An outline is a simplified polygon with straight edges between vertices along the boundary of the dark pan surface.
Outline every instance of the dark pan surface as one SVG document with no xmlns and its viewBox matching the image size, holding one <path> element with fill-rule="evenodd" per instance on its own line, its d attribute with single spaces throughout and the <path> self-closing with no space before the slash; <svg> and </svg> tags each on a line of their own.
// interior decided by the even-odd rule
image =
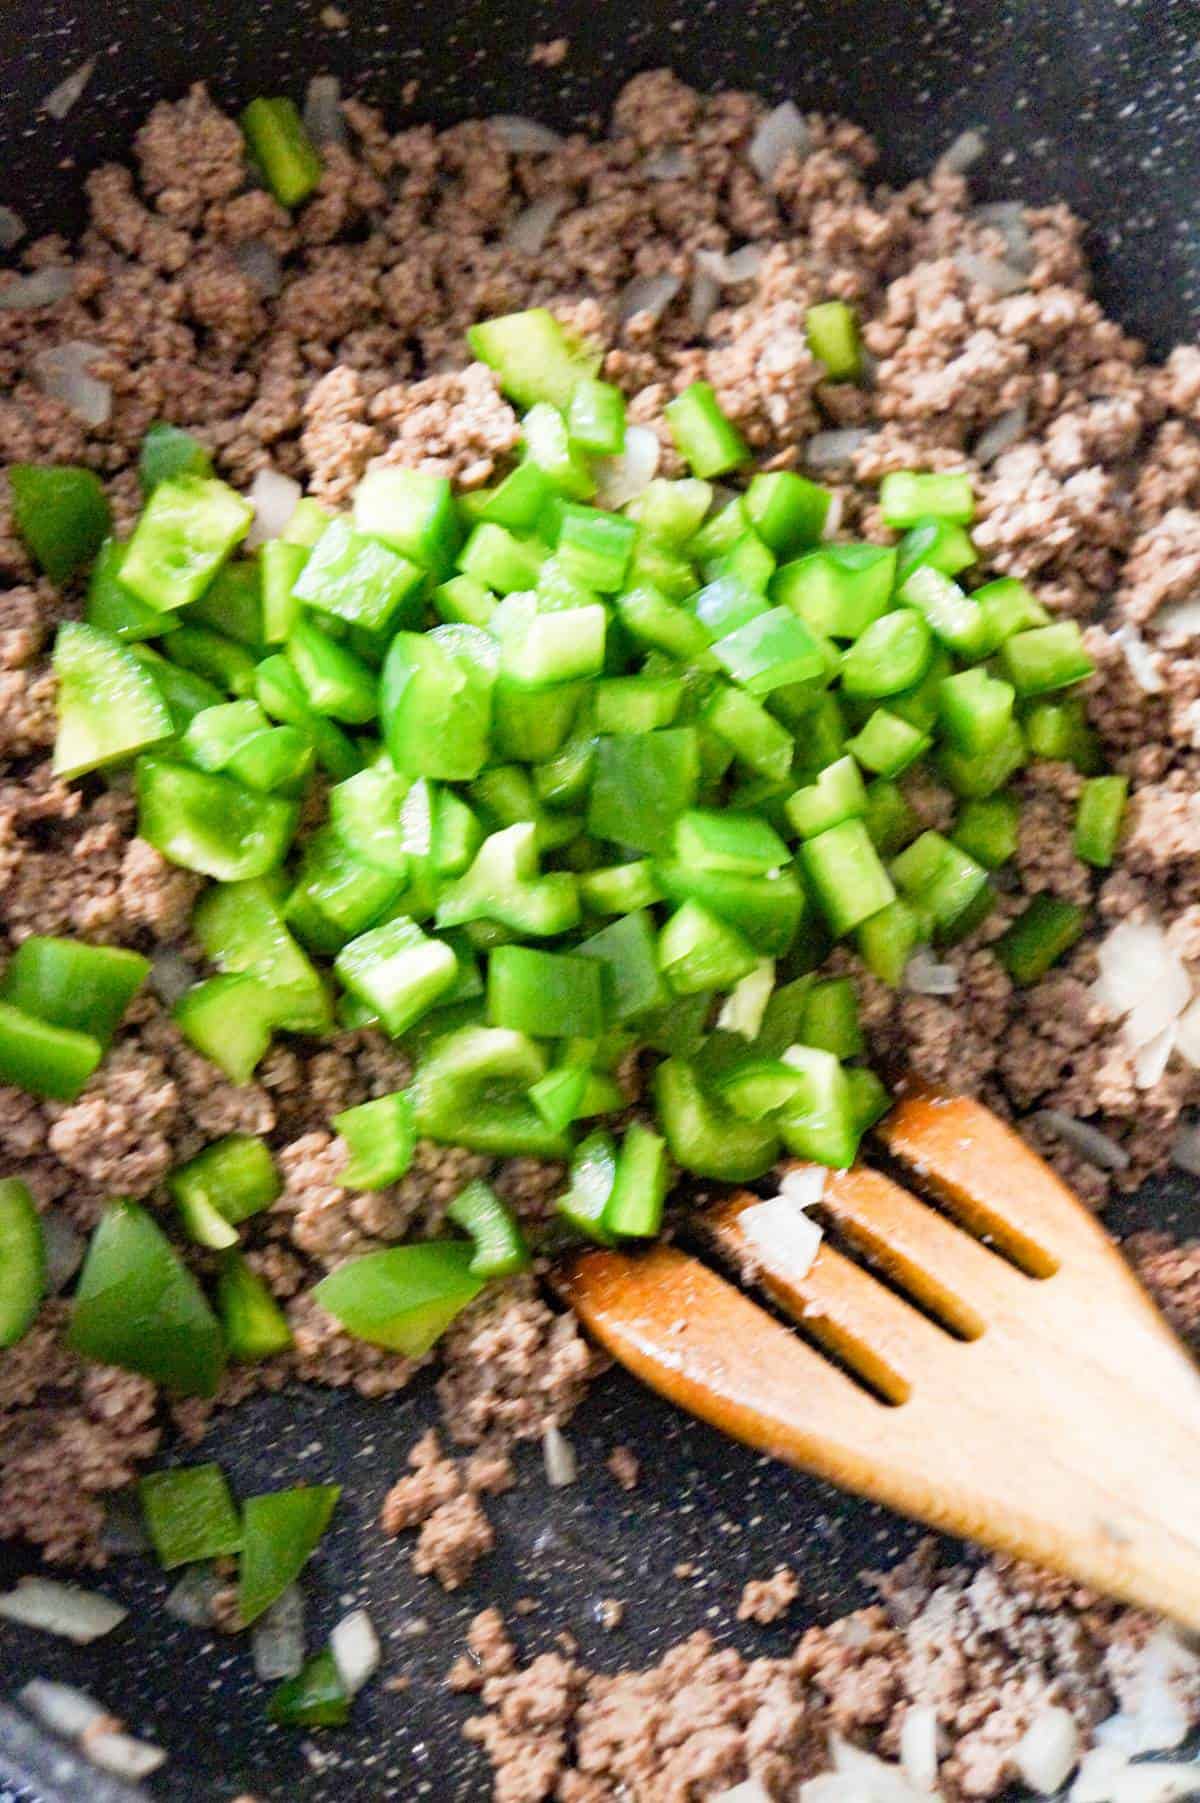
<svg viewBox="0 0 1200 1803">
<path fill-rule="evenodd" d="M 404 123 L 501 111 L 531 113 L 554 125 L 600 124 L 619 84 L 636 70 L 668 62 L 701 86 L 736 85 L 855 116 L 879 136 L 889 179 L 916 175 L 965 126 L 986 125 L 990 149 L 977 183 L 984 198 L 1066 199 L 1092 221 L 1099 292 L 1109 309 L 1158 348 L 1200 334 L 1200 7 L 1192 0 L 829 1 L 825 4 L 578 4 L 415 0 L 403 7 L 350 0 L 351 28 L 331 33 L 318 23 L 321 0 L 258 6 L 141 0 L 107 6 L 7 0 L 0 7 L 0 197 L 41 229 L 74 229 L 80 176 L 95 162 L 123 154 L 149 105 L 203 75 L 231 106 L 258 92 L 298 92 L 310 74 L 333 70 Z M 159 1608 L 169 1584 L 140 1559 L 114 1562 L 101 1585 L 133 1607 L 129 1621 L 91 1653 L 8 1628 L 0 1645 L 0 1699 L 35 1672 L 88 1686 L 173 1757 L 152 1788 L 162 1798 L 293 1798 L 298 1803 L 431 1797 L 451 1803 L 487 1795 L 486 1768 L 458 1731 L 471 1706 L 445 1693 L 441 1681 L 477 1608 L 534 1596 L 539 1608 L 515 1626 L 524 1651 L 539 1652 L 568 1630 L 589 1662 L 606 1669 L 650 1661 L 683 1635 L 702 1626 L 747 1650 L 784 1651 L 806 1620 L 826 1620 L 868 1599 L 858 1572 L 894 1561 L 917 1537 L 911 1526 L 735 1447 L 613 1374 L 571 1427 L 582 1476 L 569 1491 L 544 1489 L 537 1448 L 524 1452 L 521 1487 L 488 1506 L 498 1532 L 498 1551 L 454 1598 L 412 1575 L 405 1551 L 374 1528 L 379 1501 L 417 1432 L 436 1415 L 429 1386 L 384 1403 L 311 1390 L 255 1401 L 222 1421 L 204 1444 L 242 1494 L 300 1480 L 342 1480 L 348 1491 L 309 1580 L 311 1643 L 353 1604 L 366 1603 L 385 1641 L 387 1667 L 415 1680 L 402 1699 L 371 1687 L 357 1705 L 352 1729 L 303 1744 L 263 1725 L 263 1695 L 244 1649 L 170 1624 Z M 6 1718 L 0 1705 L 0 1803 L 116 1803 L 122 1789 L 63 1767 L 63 1756 Z M 765 1575 L 783 1560 L 800 1572 L 805 1590 L 790 1619 L 772 1630 L 735 1625 L 732 1612 L 745 1578 Z M 1200 1221 L 1196 1187 L 1178 1178 L 1153 1186 L 1111 1217 L 1118 1230 L 1151 1223 L 1194 1234 Z M 38 122 L 36 100 L 91 53 L 98 66 L 84 101 L 60 128 Z M 643 1461 L 640 1488 L 625 1496 L 602 1465 L 615 1443 L 630 1444 Z M 573 54 L 558 71 L 529 67 L 529 44 L 568 34 Z M 605 1633 L 595 1607 L 606 1596 L 627 1602 L 623 1626 Z M 32 1566 L 26 1555 L 0 1548 L 0 1583 Z M 411 109 L 400 107 L 399 88 L 414 76 L 422 83 Z M 683 1583 L 672 1572 L 684 1560 L 697 1572 Z"/>
</svg>

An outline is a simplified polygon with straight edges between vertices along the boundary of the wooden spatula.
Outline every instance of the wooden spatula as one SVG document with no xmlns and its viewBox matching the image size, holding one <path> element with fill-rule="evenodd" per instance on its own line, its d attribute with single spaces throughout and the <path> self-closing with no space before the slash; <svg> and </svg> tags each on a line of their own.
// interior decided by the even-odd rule
<svg viewBox="0 0 1200 1803">
<path fill-rule="evenodd" d="M 740 1216 L 759 1199 L 745 1193 L 719 1203 L 699 1218 L 710 1242 L 767 1293 L 771 1314 L 695 1256 L 661 1243 L 640 1254 L 589 1250 L 559 1272 L 557 1286 L 598 1340 L 622 1363 L 665 1396 L 740 1440 L 943 1529 L 1029 1559 L 1200 1630 L 1200 1372 L 1157 1313 L 1106 1234 L 1053 1172 L 986 1108 L 961 1098 L 919 1089 L 899 1103 L 876 1131 L 883 1158 L 905 1183 L 866 1163 L 828 1176 L 818 1214 L 827 1232 L 806 1274 L 744 1233 Z"/>
</svg>

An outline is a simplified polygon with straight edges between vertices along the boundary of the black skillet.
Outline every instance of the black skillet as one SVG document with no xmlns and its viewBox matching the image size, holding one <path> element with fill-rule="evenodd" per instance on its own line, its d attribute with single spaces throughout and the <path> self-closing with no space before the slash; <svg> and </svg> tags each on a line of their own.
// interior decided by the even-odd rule
<svg viewBox="0 0 1200 1803">
<path fill-rule="evenodd" d="M 966 126 L 985 126 L 989 150 L 977 173 L 982 198 L 1065 199 L 1090 221 L 1098 291 L 1107 308 L 1160 352 L 1200 334 L 1200 5 L 1192 0 L 825 0 L 825 4 L 551 0 L 343 0 L 350 26 L 332 31 L 319 23 L 323 0 L 94 0 L 0 0 L 0 197 L 41 230 L 78 228 L 81 176 L 98 161 L 123 157 L 150 104 L 203 76 L 228 108 L 260 92 L 300 94 L 311 74 L 328 71 L 385 108 L 394 124 L 510 111 L 562 126 L 600 127 L 621 83 L 637 70 L 668 63 L 700 87 L 737 86 L 852 116 L 879 137 L 886 177 L 914 177 Z M 380 1499 L 416 1433 L 436 1415 L 428 1385 L 385 1403 L 308 1389 L 256 1401 L 220 1421 L 205 1444 L 242 1494 L 304 1480 L 342 1480 L 346 1499 L 310 1576 L 310 1638 L 362 1601 L 384 1635 L 388 1667 L 414 1677 L 402 1698 L 372 1686 L 357 1703 L 353 1727 L 310 1743 L 264 1726 L 263 1695 L 241 1646 L 176 1627 L 160 1611 L 167 1584 L 140 1559 L 114 1562 L 102 1584 L 133 1607 L 129 1621 L 97 1648 L 79 1653 L 44 1635 L 5 1630 L 0 1648 L 0 1700 L 35 1672 L 80 1683 L 172 1754 L 150 1789 L 162 1799 L 231 1799 L 241 1792 L 298 1802 L 484 1798 L 487 1767 L 458 1733 L 469 1708 L 440 1685 L 475 1609 L 532 1595 L 539 1607 L 516 1625 L 525 1650 L 542 1651 L 565 1629 L 597 1667 L 643 1664 L 698 1627 L 747 1649 L 783 1651 L 804 1621 L 828 1619 L 866 1600 L 860 1569 L 893 1562 L 917 1537 L 909 1525 L 729 1444 L 614 1374 L 572 1426 L 582 1479 L 566 1492 L 543 1489 L 537 1449 L 523 1455 L 523 1485 L 491 1507 L 500 1545 L 467 1589 L 447 1599 L 373 1526 Z M 72 1763 L 0 1702 L 0 1803 L 117 1803 L 131 1793 Z M 767 1574 L 783 1559 L 800 1571 L 805 1591 L 789 1622 L 768 1630 L 733 1626 L 733 1608 L 745 1578 Z M 1197 1188 L 1176 1179 L 1154 1185 L 1113 1217 L 1119 1229 L 1150 1224 L 1197 1231 Z M 95 53 L 98 66 L 84 99 L 62 126 L 39 117 L 36 104 L 67 72 Z M 602 1466 L 615 1443 L 630 1444 L 643 1462 L 640 1488 L 625 1496 Z M 529 46 L 562 34 L 572 43 L 568 60 L 554 71 L 529 64 Z M 0 1546 L 0 1584 L 33 1566 L 26 1553 Z M 597 1605 L 610 1596 L 627 1602 L 622 1626 L 606 1632 Z M 407 109 L 399 91 L 416 77 L 421 87 Z M 680 1582 L 672 1568 L 686 1561 L 697 1575 Z"/>
</svg>

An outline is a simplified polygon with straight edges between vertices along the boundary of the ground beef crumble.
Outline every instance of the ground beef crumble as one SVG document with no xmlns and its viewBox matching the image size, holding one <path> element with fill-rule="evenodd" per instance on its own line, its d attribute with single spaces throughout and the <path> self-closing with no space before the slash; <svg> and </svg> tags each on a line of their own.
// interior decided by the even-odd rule
<svg viewBox="0 0 1200 1803">
<path fill-rule="evenodd" d="M 1200 589 L 1200 350 L 1183 346 L 1157 369 L 1090 297 L 1079 223 L 1062 207 L 1027 209 L 1023 287 L 998 296 L 965 271 L 1006 246 L 945 168 L 900 190 L 873 185 L 874 145 L 857 125 L 810 116 L 810 150 L 760 183 L 745 154 L 763 108 L 748 94 L 697 95 L 664 70 L 628 83 L 603 141 L 574 135 L 546 155 L 511 154 L 486 124 L 392 130 L 372 107 L 347 101 L 348 147 L 330 149 L 318 195 L 293 217 L 248 180 L 240 131 L 201 87 L 156 107 L 134 143 L 136 167 L 94 170 L 68 298 L 38 312 L 0 311 L 0 460 L 84 461 L 105 479 L 122 529 L 138 504 L 136 449 L 155 418 L 192 430 L 235 484 L 271 463 L 338 508 L 373 459 L 418 465 L 472 487 L 491 480 L 517 446 L 518 422 L 488 369 L 465 358 L 464 327 L 485 314 L 545 303 L 598 345 L 635 418 L 656 426 L 672 393 L 703 376 L 767 464 L 803 468 L 805 439 L 830 425 L 861 427 L 862 439 L 837 483 L 844 532 L 883 536 L 873 487 L 889 469 L 968 467 L 980 498 L 974 538 L 991 569 L 1030 579 L 1048 608 L 1083 620 L 1097 669 L 1086 701 L 1106 755 L 1133 783 L 1129 823 L 1117 868 L 1101 876 L 1073 857 L 1069 830 L 1078 777 L 1046 764 L 1023 775 L 1019 885 L 1097 906 L 1102 922 L 1156 916 L 1200 972 L 1200 634 L 1177 609 Z M 882 1606 L 806 1635 L 789 1659 L 753 1660 L 696 1636 L 649 1671 L 601 1678 L 556 1650 L 522 1668 L 494 1610 L 475 1618 L 460 1679 L 488 1708 L 470 1729 L 496 1763 L 496 1795 L 509 1803 L 701 1797 L 753 1774 L 776 1796 L 822 1764 L 831 1723 L 893 1753 L 906 1706 L 934 1700 L 951 1746 L 942 1774 L 949 1796 L 988 1796 L 1006 1781 L 1008 1748 L 1041 1700 L 1064 1701 L 1085 1726 L 1113 1705 L 1108 1672 L 1145 1624 L 1054 1581 L 998 1564 L 937 1575 L 926 1560 L 881 1583 Z M 467 1176 L 488 1175 L 528 1223 L 545 1219 L 561 1173 L 422 1144 L 409 1176 L 383 1192 L 347 1192 L 331 1114 L 405 1082 L 408 1065 L 378 1033 L 277 1042 L 251 1084 L 236 1089 L 181 1041 L 156 993 L 146 992 L 84 1094 L 65 1107 L 0 1090 L 0 1167 L 86 1230 L 117 1191 L 163 1207 L 166 1169 L 229 1130 L 269 1135 L 285 1181 L 278 1205 L 247 1228 L 247 1256 L 287 1309 L 294 1352 L 225 1380 L 217 1407 L 296 1377 L 384 1396 L 405 1386 L 421 1364 L 350 1339 L 312 1299 L 314 1282 L 345 1257 L 439 1229 L 447 1202 Z M 134 835 L 135 806 L 119 775 L 65 787 L 51 775 L 55 683 L 45 658 L 55 625 L 82 605 L 34 576 L 0 479 L 0 956 L 35 931 L 127 944 L 156 957 L 156 973 L 202 966 L 187 925 L 198 884 Z M 1130 1156 L 1120 1187 L 1164 1166 L 1179 1117 L 1200 1103 L 1200 1082 L 1176 1061 L 1150 1091 L 1139 1090 L 1116 1030 L 1091 1001 L 1095 956 L 1086 942 L 1019 997 L 986 948 L 1020 903 L 1014 887 L 973 940 L 947 954 L 961 985 L 953 1001 L 886 990 L 843 953 L 873 1048 L 1016 1115 L 1051 1107 L 1094 1119 Z M 445 1337 L 438 1393 L 459 1458 L 426 1440 L 384 1504 L 385 1532 L 415 1531 L 414 1562 L 453 1587 L 493 1543 L 481 1498 L 512 1481 L 505 1447 L 566 1419 L 604 1362 L 526 1278 L 479 1300 Z M 101 1500 L 154 1452 L 161 1431 L 152 1388 L 138 1377 L 80 1365 L 61 1345 L 62 1304 L 51 1299 L 29 1335 L 0 1361 L 0 1535 L 25 1536 L 54 1558 L 100 1559 Z M 95 371 L 113 385 L 112 419 L 92 432 L 32 381 L 32 353 L 75 338 L 97 346 Z M 1200 1342 L 1200 1245 L 1143 1234 L 1127 1244 L 1142 1277 L 1180 1331 Z M 830 293 L 856 303 L 873 369 L 865 388 L 829 384 L 806 347 L 804 309 Z M 765 251 L 757 275 L 724 291 L 702 327 L 689 313 L 694 254 L 749 242 Z M 538 254 L 509 249 L 504 232 L 530 202 L 551 194 L 565 203 Z M 665 272 L 682 284 L 662 318 L 619 319 L 627 282 Z M 1033 1141 L 1097 1207 L 1112 1181 L 1036 1125 Z M 1135 627 L 1171 670 L 1162 692 L 1148 695 L 1133 675 L 1121 626 Z M 761 1621 L 789 1599 L 786 1569 L 747 1588 L 743 1616 Z M 262 293 L 238 259 L 250 241 L 280 258 L 280 293 Z M 1015 443 L 988 463 L 975 454 L 988 425 L 1014 408 L 1024 422 Z M 944 803 L 914 781 L 910 799 L 930 825 L 946 827 Z M 68 259 L 59 239 L 25 246 L 27 269 Z M 178 1429 L 200 1435 L 213 1404 L 176 1405 Z M 636 1459 L 616 1447 L 608 1466 L 623 1489 L 637 1484 Z M 569 51 L 561 38 L 534 47 L 534 61 L 553 68 Z M 653 168 L 666 150 L 688 159 L 681 179 Z"/>
</svg>

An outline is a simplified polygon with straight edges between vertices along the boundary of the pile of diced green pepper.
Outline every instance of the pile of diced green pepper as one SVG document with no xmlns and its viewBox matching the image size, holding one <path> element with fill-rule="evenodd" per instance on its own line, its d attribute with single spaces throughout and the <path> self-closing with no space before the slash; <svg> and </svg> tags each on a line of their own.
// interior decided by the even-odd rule
<svg viewBox="0 0 1200 1803">
<path fill-rule="evenodd" d="M 623 396 L 598 376 L 599 358 L 540 309 L 480 323 L 468 336 L 523 415 L 521 457 L 493 486 L 456 496 L 444 477 L 377 463 L 338 518 L 306 499 L 279 536 L 244 554 L 252 512 L 185 432 L 154 427 L 142 455 L 145 508 L 126 542 L 112 538 L 87 471 L 18 469 L 13 486 L 34 555 L 59 578 L 91 562 L 85 620 L 62 626 L 55 651 L 60 719 L 54 767 L 64 779 L 131 762 L 141 835 L 171 862 L 209 878 L 193 928 L 214 969 L 174 1009 L 182 1034 L 238 1084 L 249 1080 L 276 1035 L 372 1026 L 409 1046 L 417 1061 L 412 1087 L 338 1115 L 350 1185 L 380 1187 L 404 1176 L 418 1135 L 488 1154 L 566 1161 L 561 1222 L 598 1243 L 658 1233 L 674 1167 L 710 1180 L 754 1181 L 785 1153 L 844 1168 L 888 1098 L 864 1056 L 851 980 L 819 974 L 831 947 L 844 940 L 879 979 L 896 986 L 917 947 L 951 945 L 977 929 L 996 899 L 991 877 L 1015 852 L 1019 810 L 1009 783 L 1031 756 L 1067 758 L 1084 773 L 1076 849 L 1098 868 L 1112 862 L 1125 800 L 1124 778 L 1105 775 L 1075 687 L 1092 669 L 1075 623 L 1051 620 L 1025 584 L 1007 577 L 971 587 L 973 494 L 966 474 L 900 471 L 882 480 L 879 508 L 896 544 L 824 542 L 830 493 L 792 470 L 752 473 L 747 444 L 706 383 L 694 382 L 665 407 L 666 426 L 691 474 L 652 482 L 619 511 L 595 505 L 599 459 L 621 456 L 627 432 Z M 108 1216 L 85 1271 L 73 1332 L 81 1349 L 128 1363 L 137 1350 L 86 1325 L 103 1300 L 104 1237 L 140 1243 L 153 1294 L 138 1301 L 177 1325 L 157 1338 L 155 1375 L 182 1387 L 212 1388 L 224 1356 L 261 1357 L 288 1344 L 286 1324 L 238 1251 L 238 1223 L 275 1196 L 270 1158 L 231 1140 L 175 1173 L 171 1186 L 188 1236 L 222 1254 L 221 1325 L 151 1219 L 126 1203 Z M 470 1185 L 450 1213 L 467 1238 L 389 1249 L 335 1271 L 316 1294 L 352 1332 L 418 1357 L 489 1277 L 522 1268 L 530 1256 L 510 1211 L 485 1184 Z M 145 967 L 133 954 L 30 940 L 0 983 L 0 1079 L 66 1098 L 86 1081 Z M 1033 983 L 1083 930 L 1079 907 L 1039 895 L 993 948 L 1018 983 Z M 921 830 L 902 781 L 921 761 L 956 800 L 949 833 Z M 832 375 L 858 369 L 853 315 L 831 302 L 809 324 Z M 612 1133 L 627 1101 L 618 1074 L 629 1055 L 641 1058 L 654 1118 Z M 327 792 L 320 825 L 297 833 L 314 780 Z M 713 477 L 739 485 L 717 501 Z"/>
</svg>

